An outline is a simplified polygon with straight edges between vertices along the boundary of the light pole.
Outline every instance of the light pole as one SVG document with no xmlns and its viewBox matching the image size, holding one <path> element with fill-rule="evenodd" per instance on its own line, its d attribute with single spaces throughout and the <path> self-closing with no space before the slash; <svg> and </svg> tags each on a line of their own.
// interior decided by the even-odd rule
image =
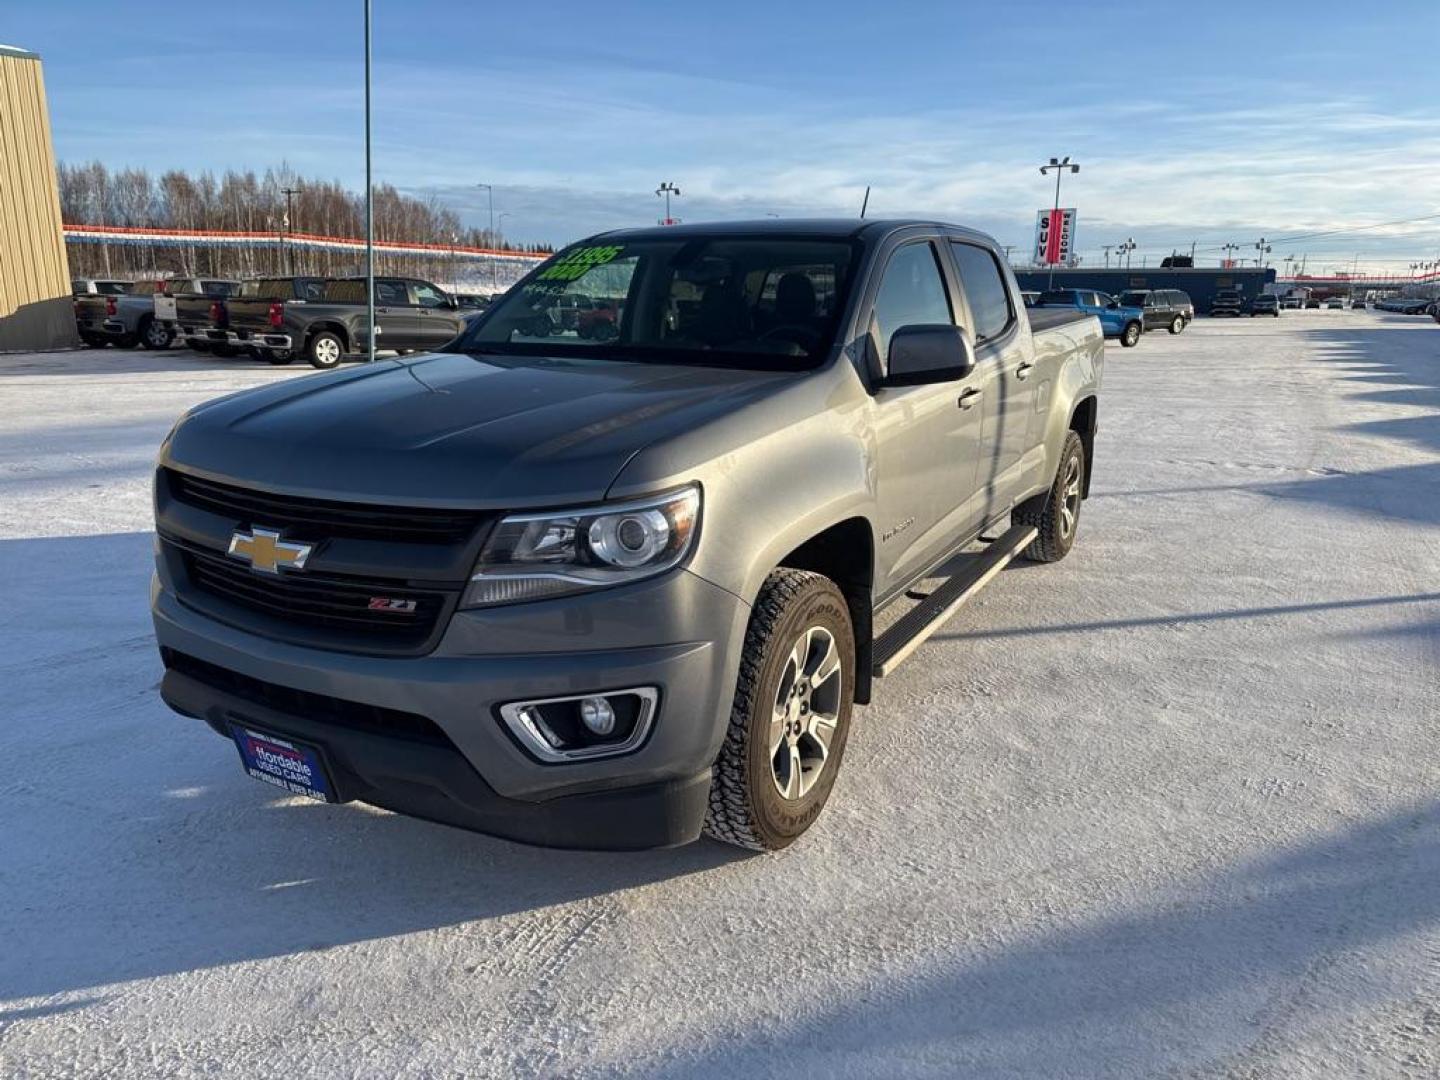
<svg viewBox="0 0 1440 1080">
<path fill-rule="evenodd" d="M 671 215 L 671 195 L 678 197 L 682 194 L 678 186 L 671 182 L 667 181 L 661 183 L 655 192 L 656 196 L 663 196 L 665 203 L 665 216 L 661 224 L 669 226 L 676 223 Z"/>
<path fill-rule="evenodd" d="M 293 251 L 287 247 L 285 233 L 289 228 L 293 219 L 293 196 L 301 193 L 303 189 L 298 187 L 293 188 L 288 187 L 281 189 L 286 198 L 286 212 L 282 222 L 281 239 L 282 251 L 284 252 L 288 273 L 293 276 L 294 268 Z"/>
<path fill-rule="evenodd" d="M 1130 269 L 1131 263 L 1131 253 L 1135 250 L 1137 246 L 1133 238 L 1127 238 L 1127 240 L 1116 246 L 1117 256 L 1117 267 L 1120 256 L 1124 255 L 1126 270 Z"/>
<path fill-rule="evenodd" d="M 1268 245 L 1263 237 L 1253 246 L 1257 249 L 1257 266 L 1263 269 L 1265 256 L 1273 249 Z"/>
<path fill-rule="evenodd" d="M 1108 269 L 1110 264 L 1110 252 L 1115 245 L 1102 245 L 1102 249 L 1104 253 L 1104 264 L 1106 269 Z"/>
<path fill-rule="evenodd" d="M 373 362 L 375 358 L 374 250 L 373 235 L 372 125 L 371 120 L 372 58 L 372 0 L 364 0 L 364 59 L 365 86 L 364 103 L 365 131 L 365 168 L 366 190 L 365 196 L 366 268 L 366 353 L 368 362 Z"/>
<path fill-rule="evenodd" d="M 493 249 L 495 242 L 495 220 L 493 198 L 493 186 L 485 183 L 475 185 L 480 189 L 486 190 L 488 203 L 488 220 L 487 243 Z M 489 257 L 491 285 L 492 293 L 496 287 L 497 277 L 497 270 L 494 257 Z"/>
<path fill-rule="evenodd" d="M 1051 219 L 1051 229 L 1057 228 L 1060 203 L 1061 178 L 1064 172 L 1078 173 L 1080 167 L 1078 163 L 1072 163 L 1068 155 L 1061 160 L 1051 156 L 1049 163 L 1040 167 L 1042 176 L 1053 170 L 1056 176 L 1056 181 L 1054 201 L 1054 212 Z M 1047 260 L 1050 266 L 1048 288 L 1053 288 L 1054 262 L 1049 259 L 1047 251 Z"/>
<path fill-rule="evenodd" d="M 497 243 L 503 237 L 504 225 L 504 218 L 508 216 L 512 216 L 512 212 L 502 211 L 497 218 Z"/>
<path fill-rule="evenodd" d="M 1240 245 L 1232 242 L 1228 242 L 1221 247 L 1226 253 L 1225 263 L 1234 263 L 1234 254 L 1240 249 Z"/>
</svg>

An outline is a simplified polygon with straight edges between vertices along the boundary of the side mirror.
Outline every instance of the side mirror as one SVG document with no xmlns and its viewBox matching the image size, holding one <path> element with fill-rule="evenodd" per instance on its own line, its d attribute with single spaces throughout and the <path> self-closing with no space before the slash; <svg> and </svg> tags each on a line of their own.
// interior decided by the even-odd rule
<svg viewBox="0 0 1440 1080">
<path fill-rule="evenodd" d="M 444 306 L 450 310 L 459 310 L 459 302 L 455 297 L 447 295 Z"/>
<path fill-rule="evenodd" d="M 904 386 L 956 381 L 969 375 L 975 368 L 974 351 L 963 330 L 957 326 L 946 324 L 915 324 L 901 327 L 892 335 L 888 357 L 888 372 L 883 381 L 885 386 Z"/>
</svg>

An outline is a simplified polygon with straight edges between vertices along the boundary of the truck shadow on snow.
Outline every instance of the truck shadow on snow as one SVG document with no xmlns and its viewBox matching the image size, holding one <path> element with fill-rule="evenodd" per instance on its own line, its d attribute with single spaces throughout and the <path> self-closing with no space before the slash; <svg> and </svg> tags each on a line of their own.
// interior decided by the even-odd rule
<svg viewBox="0 0 1440 1080">
<path fill-rule="evenodd" d="M 1384 329 L 1320 329 L 1301 332 L 1308 345 L 1304 362 L 1337 367 L 1341 373 L 1336 387 L 1343 400 L 1374 405 L 1393 405 L 1404 409 L 1405 415 L 1367 419 L 1343 425 L 1341 430 L 1368 438 L 1391 440 L 1426 452 L 1432 461 L 1363 471 L 1317 470 L 1312 477 L 1294 480 L 1188 485 L 1150 490 L 1123 489 L 1097 490 L 1092 498 L 1181 496 L 1230 492 L 1251 492 L 1277 498 L 1319 503 L 1366 517 L 1381 515 L 1428 525 L 1440 525 L 1440 328 L 1428 324 Z M 1416 408 L 1429 411 L 1415 416 Z"/>
</svg>

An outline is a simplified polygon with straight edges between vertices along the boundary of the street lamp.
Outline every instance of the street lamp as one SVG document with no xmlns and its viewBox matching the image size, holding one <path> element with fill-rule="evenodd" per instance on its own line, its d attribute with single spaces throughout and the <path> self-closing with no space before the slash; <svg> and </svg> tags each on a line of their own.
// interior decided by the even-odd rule
<svg viewBox="0 0 1440 1080">
<path fill-rule="evenodd" d="M 1049 163 L 1040 167 L 1042 176 L 1053 170 L 1056 176 L 1056 181 L 1054 201 L 1054 212 L 1051 219 L 1051 228 L 1055 227 L 1060 205 L 1060 197 L 1061 179 L 1064 172 L 1078 173 L 1080 167 L 1078 163 L 1072 163 L 1068 155 L 1061 159 L 1050 157 Z M 1054 262 L 1050 261 L 1049 283 L 1047 287 L 1053 288 Z"/>
<path fill-rule="evenodd" d="M 1221 247 L 1226 253 L 1226 263 L 1234 264 L 1234 254 L 1240 250 L 1240 245 L 1232 242 L 1228 242 Z"/>
<path fill-rule="evenodd" d="M 476 185 L 478 189 L 486 190 L 488 203 L 488 219 L 487 244 L 493 248 L 495 241 L 495 219 L 493 199 L 493 185 L 482 183 Z M 489 257 L 491 285 L 492 293 L 495 289 L 497 278 L 497 271 L 494 256 Z"/>
<path fill-rule="evenodd" d="M 286 213 L 282 220 L 281 245 L 285 256 L 289 274 L 294 275 L 294 266 L 293 251 L 286 246 L 285 233 L 289 228 L 293 217 L 293 196 L 303 192 L 303 187 L 286 187 L 281 190 L 286 198 Z"/>
<path fill-rule="evenodd" d="M 1117 258 L 1117 267 L 1120 256 L 1124 256 L 1127 271 L 1131 264 L 1131 254 L 1137 247 L 1136 242 L 1131 238 L 1127 238 L 1127 240 L 1116 246 Z"/>
<path fill-rule="evenodd" d="M 1254 246 L 1259 253 L 1257 257 L 1257 266 L 1263 269 L 1264 265 L 1264 257 L 1272 250 L 1271 246 L 1267 245 L 1263 236 Z"/>
<path fill-rule="evenodd" d="M 374 250 L 373 237 L 372 125 L 371 116 L 372 64 L 372 0 L 365 0 L 364 17 L 364 76 L 365 164 L 366 186 L 365 201 L 366 267 L 366 339 L 367 361 L 373 362 L 375 358 Z"/>
<path fill-rule="evenodd" d="M 665 216 L 661 225 L 672 225 L 676 223 L 671 214 L 671 196 L 679 197 L 682 193 L 678 187 L 672 182 L 667 181 L 660 184 L 655 193 L 658 196 L 663 196 L 665 200 Z"/>
</svg>

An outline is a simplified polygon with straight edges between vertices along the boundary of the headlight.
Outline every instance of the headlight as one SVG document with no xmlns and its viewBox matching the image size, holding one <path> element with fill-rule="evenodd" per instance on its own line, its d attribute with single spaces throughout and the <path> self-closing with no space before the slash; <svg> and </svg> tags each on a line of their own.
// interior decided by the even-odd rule
<svg viewBox="0 0 1440 1080">
<path fill-rule="evenodd" d="M 485 543 L 460 606 L 470 608 L 546 598 L 629 582 L 662 573 L 680 564 L 689 552 L 698 525 L 701 497 L 697 484 L 642 500 L 572 510 L 505 516 Z"/>
</svg>

